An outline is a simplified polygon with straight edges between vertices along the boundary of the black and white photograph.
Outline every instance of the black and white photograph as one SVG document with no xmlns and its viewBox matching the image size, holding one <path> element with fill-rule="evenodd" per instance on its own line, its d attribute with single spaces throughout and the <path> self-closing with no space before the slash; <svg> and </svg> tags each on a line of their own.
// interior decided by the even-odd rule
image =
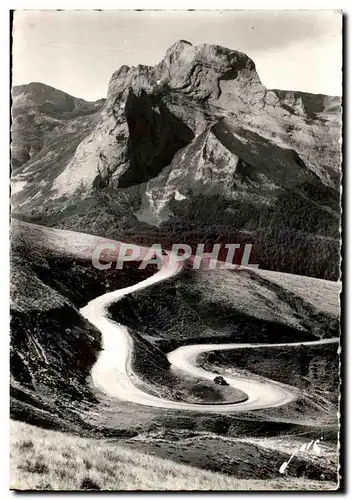
<svg viewBox="0 0 352 500">
<path fill-rule="evenodd" d="M 341 486 L 341 304 L 342 276 L 341 257 L 343 13 L 337 10 L 29 10 L 11 11 L 11 65 L 10 380 L 10 489 L 18 491 L 220 491 L 337 492 Z"/>
</svg>

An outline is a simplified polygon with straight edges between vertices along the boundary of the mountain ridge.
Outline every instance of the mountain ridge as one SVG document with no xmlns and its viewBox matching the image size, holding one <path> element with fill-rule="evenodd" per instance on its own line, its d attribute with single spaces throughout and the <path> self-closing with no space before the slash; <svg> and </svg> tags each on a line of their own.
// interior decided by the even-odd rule
<svg viewBox="0 0 352 500">
<path fill-rule="evenodd" d="M 82 139 L 84 135 L 83 130 L 92 123 L 91 116 L 98 112 L 105 100 L 90 102 L 72 96 L 51 86 L 37 82 L 12 87 L 12 128 L 11 160 L 13 172 L 16 176 L 21 172 L 20 167 L 30 164 L 35 161 L 38 157 L 52 141 L 58 138 L 64 139 L 77 132 L 78 139 Z"/>
<path fill-rule="evenodd" d="M 106 99 L 100 98 L 93 101 L 89 101 L 85 99 L 80 97 L 74 96 L 70 94 L 64 90 L 57 88 L 45 83 L 37 81 L 32 81 L 26 84 L 12 85 L 12 95 L 17 95 L 27 91 L 27 93 L 37 93 L 52 92 L 57 95 L 60 93 L 65 95 L 72 99 L 83 102 L 88 103 L 95 103 Z"/>
</svg>

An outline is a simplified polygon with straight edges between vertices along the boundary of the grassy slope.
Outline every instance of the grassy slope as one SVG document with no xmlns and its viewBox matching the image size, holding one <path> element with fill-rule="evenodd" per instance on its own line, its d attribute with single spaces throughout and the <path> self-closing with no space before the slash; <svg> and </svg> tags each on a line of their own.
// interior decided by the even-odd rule
<svg viewBox="0 0 352 500">
<path fill-rule="evenodd" d="M 319 311 L 329 314 L 336 317 L 339 313 L 340 306 L 339 301 L 339 297 L 341 290 L 341 282 L 337 283 L 333 281 L 324 280 L 313 278 L 298 276 L 290 274 L 274 272 L 262 270 L 257 270 L 258 275 L 265 279 L 269 280 L 272 284 L 276 284 L 287 292 L 293 294 L 302 298 L 303 300 L 312 305 Z"/>
<path fill-rule="evenodd" d="M 252 478 L 250 480 L 237 478 L 232 475 L 216 473 L 191 466 L 181 465 L 169 460 L 144 454 L 106 442 L 76 437 L 51 431 L 46 431 L 22 423 L 12 422 L 11 427 L 12 444 L 11 461 L 11 485 L 12 489 L 65 490 L 93 489 L 112 490 L 271 490 L 336 490 L 336 483 L 331 481 L 283 476 L 265 480 Z"/>
<path fill-rule="evenodd" d="M 339 335 L 339 303 L 340 283 L 326 282 L 302 276 L 292 276 L 291 281 L 296 284 L 296 290 L 286 284 L 286 278 L 278 285 L 278 273 L 267 273 L 265 279 L 260 273 L 244 270 L 229 271 L 223 270 L 194 271 L 190 270 L 171 279 L 125 297 L 110 309 L 112 315 L 124 324 L 139 330 L 142 336 L 167 351 L 184 344 L 204 342 L 289 342 L 311 340 Z M 325 302 L 320 301 L 321 294 L 325 294 Z"/>
</svg>

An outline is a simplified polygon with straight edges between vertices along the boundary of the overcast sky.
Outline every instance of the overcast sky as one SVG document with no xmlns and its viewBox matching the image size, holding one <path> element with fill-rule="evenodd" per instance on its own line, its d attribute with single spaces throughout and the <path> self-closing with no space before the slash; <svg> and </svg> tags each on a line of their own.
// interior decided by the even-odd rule
<svg viewBox="0 0 352 500">
<path fill-rule="evenodd" d="M 209 43 L 221 45 L 244 52 L 254 60 L 262 83 L 269 88 L 296 90 L 333 95 L 341 95 L 342 38 L 340 13 L 331 11 L 129 11 L 16 11 L 14 20 L 13 47 L 13 85 L 35 81 L 45 83 L 87 100 L 94 100 L 106 96 L 108 82 L 113 72 L 123 64 L 132 65 L 143 64 L 154 65 L 160 61 L 168 47 L 181 38 L 194 44 Z"/>
</svg>

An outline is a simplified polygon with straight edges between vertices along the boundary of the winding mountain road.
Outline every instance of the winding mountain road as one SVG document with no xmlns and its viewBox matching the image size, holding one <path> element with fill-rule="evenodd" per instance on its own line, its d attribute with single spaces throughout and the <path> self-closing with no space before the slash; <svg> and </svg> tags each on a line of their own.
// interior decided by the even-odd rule
<svg viewBox="0 0 352 500">
<path fill-rule="evenodd" d="M 256 380 L 239 376 L 225 377 L 229 384 L 247 394 L 248 398 L 243 402 L 227 404 L 197 404 L 168 400 L 149 394 L 138 388 L 133 383 L 131 377 L 132 373 L 131 360 L 133 341 L 126 327 L 108 318 L 108 307 L 119 300 L 124 296 L 165 280 L 177 274 L 181 268 L 180 264 L 173 266 L 169 264 L 152 276 L 137 284 L 126 288 L 107 293 L 89 302 L 80 312 L 84 317 L 100 330 L 102 337 L 103 348 L 91 372 L 93 383 L 98 389 L 110 396 L 133 403 L 167 409 L 218 413 L 231 412 L 239 412 L 281 406 L 297 399 L 297 391 L 289 386 L 267 379 Z M 212 380 L 217 375 L 201 368 L 196 365 L 196 358 L 203 352 L 244 348 L 254 348 L 293 345 L 311 345 L 337 342 L 339 339 L 323 339 L 323 340 L 292 344 L 202 344 L 181 347 L 169 353 L 168 358 L 172 368 L 183 372 L 194 377 Z"/>
</svg>

